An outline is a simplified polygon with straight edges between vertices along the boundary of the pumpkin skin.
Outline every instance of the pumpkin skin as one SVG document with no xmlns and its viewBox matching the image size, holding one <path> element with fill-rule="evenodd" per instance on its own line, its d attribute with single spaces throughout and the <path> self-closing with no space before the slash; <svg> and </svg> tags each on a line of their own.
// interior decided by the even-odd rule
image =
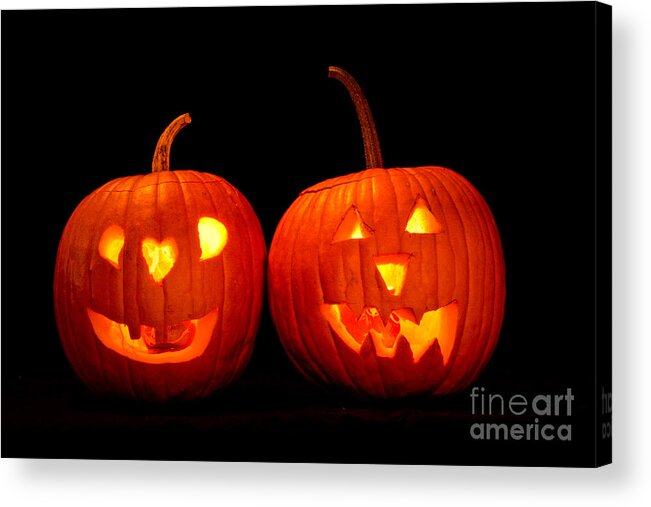
<svg viewBox="0 0 651 507">
<path fill-rule="evenodd" d="M 69 361 L 80 379 L 96 394 L 159 401 L 202 398 L 234 381 L 246 366 L 252 352 L 262 304 L 266 248 L 258 219 L 246 198 L 224 179 L 207 173 L 163 170 L 147 174 L 119 178 L 107 183 L 89 195 L 79 204 L 66 225 L 58 248 L 54 284 L 55 313 L 61 341 Z M 213 235 L 223 233 L 219 244 L 210 245 L 211 226 Z"/>
<path fill-rule="evenodd" d="M 505 294 L 505 269 L 499 233 L 489 207 L 477 190 L 462 175 L 442 167 L 420 167 L 412 168 L 375 168 L 325 181 L 303 191 L 280 220 L 269 251 L 268 286 L 271 313 L 282 344 L 295 366 L 308 378 L 326 386 L 333 386 L 362 397 L 393 398 L 423 394 L 439 395 L 462 390 L 476 379 L 490 358 L 498 340 L 504 312 Z M 388 266 L 401 266 L 400 270 L 384 269 Z M 428 218 L 418 225 L 418 216 Z"/>
</svg>

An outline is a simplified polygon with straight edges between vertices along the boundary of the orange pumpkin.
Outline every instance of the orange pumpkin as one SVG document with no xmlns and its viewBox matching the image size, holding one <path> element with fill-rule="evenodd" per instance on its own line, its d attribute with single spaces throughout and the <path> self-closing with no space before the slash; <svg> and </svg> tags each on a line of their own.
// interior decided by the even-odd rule
<svg viewBox="0 0 651 507">
<path fill-rule="evenodd" d="M 364 137 L 367 170 L 324 181 L 302 192 L 284 215 L 275 232 L 269 254 L 268 289 L 272 316 L 283 346 L 296 367 L 310 379 L 367 397 L 391 398 L 425 393 L 442 394 L 464 389 L 481 373 L 496 346 L 504 313 L 505 291 L 505 271 L 500 236 L 490 209 L 478 191 L 457 172 L 438 166 L 384 169 L 373 118 L 362 91 L 351 75 L 333 66 L 328 74 L 344 84 L 354 100 Z"/>
<path fill-rule="evenodd" d="M 69 361 L 82 381 L 97 393 L 149 400 L 191 399 L 203 397 L 231 383 L 242 371 L 251 355 L 263 300 L 265 243 L 257 216 L 243 195 L 225 180 L 214 175 L 192 171 L 169 171 L 169 156 L 171 144 L 177 132 L 192 120 L 188 114 L 179 117 L 165 130 L 157 146 L 150 174 L 118 178 L 100 187 L 81 202 L 68 221 L 59 244 L 55 269 L 54 294 L 56 318 L 62 344 Z"/>
</svg>

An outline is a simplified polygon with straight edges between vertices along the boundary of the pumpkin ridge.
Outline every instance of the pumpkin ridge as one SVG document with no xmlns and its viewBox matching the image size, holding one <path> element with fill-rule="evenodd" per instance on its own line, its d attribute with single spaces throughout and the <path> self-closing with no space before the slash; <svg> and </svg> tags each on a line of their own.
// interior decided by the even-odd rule
<svg viewBox="0 0 651 507">
<path fill-rule="evenodd" d="M 131 361 L 126 361 L 126 369 L 128 379 L 127 384 L 131 392 L 131 397 L 146 397 L 148 393 L 145 385 L 145 381 L 135 372 L 135 365 L 131 365 Z M 125 293 L 126 295 L 125 286 L 128 282 L 125 274 L 126 262 L 120 271 L 120 275 L 122 279 L 122 313 L 124 321 L 127 322 L 127 303 L 125 300 Z M 128 199 L 124 209 L 124 215 L 120 218 L 121 223 L 125 224 L 125 229 L 129 218 L 133 192 L 128 194 Z M 144 174 L 131 177 L 132 189 L 134 189 L 138 181 L 144 178 Z M 137 308 L 137 301 L 134 303 Z"/>
<path fill-rule="evenodd" d="M 417 200 L 419 195 L 425 200 L 430 208 L 432 207 L 426 191 L 426 187 L 418 176 L 424 177 L 431 191 L 438 201 L 438 195 L 432 188 L 432 184 L 429 177 L 437 172 L 433 171 L 412 171 L 407 168 L 397 168 L 396 170 L 400 176 L 409 184 L 411 194 L 417 196 L 412 200 Z M 438 235 L 434 234 L 432 238 L 434 242 L 433 248 L 435 257 L 436 287 L 436 298 L 432 309 L 439 309 L 448 304 L 441 302 L 440 289 L 439 265 L 438 246 Z M 423 275 L 423 269 L 425 265 L 422 258 L 423 256 L 422 239 L 421 237 L 418 249 L 421 256 L 420 271 L 417 275 L 420 283 L 425 279 Z M 423 392 L 428 391 L 432 392 L 436 390 L 440 383 L 435 381 L 431 384 L 428 383 L 426 387 L 418 388 Z M 418 322 L 422 321 L 423 315 L 427 308 L 424 308 L 418 315 L 414 314 Z M 403 224 L 400 224 L 399 234 L 404 235 Z M 416 273 L 411 272 L 412 280 Z M 455 342 L 458 340 L 455 335 Z M 429 378 L 427 382 L 432 382 Z M 412 394 L 419 394 L 415 392 Z"/>
<path fill-rule="evenodd" d="M 70 296 L 66 290 L 60 289 L 61 284 L 58 277 L 67 278 L 68 273 L 75 271 L 74 264 L 74 257 L 69 254 L 70 250 L 68 246 L 78 225 L 76 222 L 73 224 L 69 223 L 65 226 L 59 246 L 57 254 L 55 280 L 55 306 L 57 322 L 61 321 L 63 325 L 67 330 L 74 329 L 71 313 L 67 310 L 70 305 L 71 307 Z M 81 212 L 92 205 L 92 201 L 91 196 L 87 196 L 74 211 L 71 216 L 82 219 L 85 215 Z M 71 350 L 70 354 L 77 358 L 84 356 L 74 340 L 64 340 L 64 350 Z M 81 378 L 86 378 L 86 372 L 75 362 L 72 366 Z M 99 350 L 94 349 L 94 354 L 97 360 L 99 360 Z M 64 267 L 60 267 L 60 263 L 66 262 Z M 59 296 L 59 292 L 64 293 L 60 300 Z M 87 261 L 88 269 L 90 274 L 90 264 Z M 84 259 L 88 261 L 88 254 Z M 65 310 L 61 310 L 62 306 Z"/>
<path fill-rule="evenodd" d="M 374 359 L 374 366 L 370 366 L 375 370 L 375 375 L 379 378 L 379 382 L 376 382 L 382 390 L 382 395 L 386 398 L 388 394 L 386 377 L 383 373 L 379 360 L 375 352 L 369 355 Z M 378 218 L 376 215 L 376 206 L 373 188 L 367 192 L 358 181 L 355 184 L 357 191 L 357 200 L 359 203 L 360 197 L 360 191 L 364 194 L 368 193 L 370 197 L 371 212 L 373 219 L 373 223 L 378 229 Z M 385 288 L 383 280 L 378 280 L 377 273 L 374 272 L 375 276 L 376 287 L 380 295 Z M 389 178 L 389 182 L 387 186 L 393 190 L 394 201 L 397 209 L 397 198 L 393 189 L 393 182 L 391 179 L 391 173 L 387 171 L 386 174 Z M 376 234 L 372 237 L 376 247 L 376 256 L 378 252 L 378 235 Z M 374 351 L 375 349 L 369 334 L 364 341 L 369 340 Z M 364 290 L 364 302 L 368 301 L 366 288 Z M 361 246 L 358 241 L 358 248 L 361 248 Z M 360 263 L 362 259 L 360 254 Z M 359 270 L 362 271 L 361 265 Z M 365 344 L 362 341 L 362 346 Z"/>
<path fill-rule="evenodd" d="M 503 302 L 499 301 L 499 289 L 498 282 L 500 278 L 498 270 L 494 268 L 500 262 L 500 258 L 501 243 L 498 236 L 493 235 L 490 230 L 487 230 L 487 243 L 492 255 L 489 265 L 492 269 L 492 284 L 493 288 L 491 300 L 490 324 L 488 327 L 489 336 L 490 340 L 484 350 L 480 360 L 472 373 L 471 379 L 478 375 L 481 371 L 481 365 L 485 363 L 492 355 L 497 345 L 499 334 L 503 319 L 499 317 L 499 307 L 503 306 Z M 495 228 L 497 227 L 492 216 L 489 211 L 488 205 L 479 192 L 475 190 L 459 175 L 453 175 L 460 185 L 464 185 L 464 191 L 476 202 L 479 212 L 484 219 L 483 224 L 487 229 L 489 222 L 493 224 Z"/>
<path fill-rule="evenodd" d="M 419 196 L 425 200 L 430 208 L 432 207 L 425 188 L 416 174 L 415 174 L 402 168 L 399 170 L 402 177 L 415 186 L 419 186 L 420 192 L 411 192 L 416 194 L 415 202 Z M 436 268 L 434 271 L 436 278 L 436 300 L 434 304 L 435 309 L 441 307 L 440 294 L 440 277 L 438 276 L 439 270 L 438 241 L 438 235 L 434 234 L 432 237 L 435 262 L 434 264 Z M 425 280 L 424 274 L 424 263 L 421 258 L 420 267 L 419 280 Z M 423 249 L 422 245 L 423 241 L 421 236 L 419 244 L 419 249 L 422 258 Z M 422 314 L 417 316 L 418 318 L 422 317 Z M 429 182 L 431 188 L 431 183 Z"/>
<path fill-rule="evenodd" d="M 490 339 L 488 343 L 482 359 L 483 363 L 487 362 L 493 353 L 497 345 L 504 315 L 504 305 L 506 290 L 505 277 L 504 256 L 500 238 L 496 223 L 486 201 L 475 188 L 467 183 L 467 191 L 472 195 L 474 195 L 481 213 L 485 220 L 486 228 L 490 223 L 491 227 L 488 231 L 488 236 L 493 262 L 489 265 L 492 267 L 493 287 L 492 299 L 493 307 L 491 315 L 491 325 L 489 329 Z M 457 174 L 457 179 L 463 180 L 462 176 Z"/>
<path fill-rule="evenodd" d="M 219 259 L 221 268 L 220 269 L 224 287 L 223 292 L 224 292 L 221 303 L 224 310 L 220 316 L 220 320 L 218 324 L 219 328 L 218 332 L 219 340 L 217 340 L 217 352 L 216 357 L 221 357 L 222 347 L 224 343 L 224 326 L 226 320 L 224 316 L 227 304 L 226 300 L 225 287 L 227 286 L 226 279 L 225 255 L 221 255 Z M 224 372 L 224 370 L 217 372 L 217 361 L 212 365 L 211 370 L 210 381 L 205 385 L 202 391 L 202 396 L 217 376 L 221 375 L 224 380 L 228 376 L 224 374 L 229 372 Z M 219 209 L 214 196 L 211 190 L 204 186 L 211 202 L 213 210 Z M 227 386 L 230 382 L 230 378 L 225 383 Z M 221 191 L 222 190 L 221 185 L 216 190 Z"/>
<path fill-rule="evenodd" d="M 308 358 L 313 373 L 327 379 L 328 377 L 327 373 L 319 367 L 319 358 L 318 349 L 314 344 L 314 336 L 300 319 L 295 318 L 296 327 L 299 331 L 300 338 L 300 344 Z M 295 272 L 297 278 L 303 279 L 300 269 L 301 263 L 296 261 L 297 256 L 305 253 L 301 250 L 295 248 L 296 243 L 292 243 L 292 251 L 290 276 L 293 277 Z M 289 288 L 291 296 L 293 312 L 292 316 L 302 313 L 295 310 L 299 309 L 302 310 L 302 300 L 295 295 L 293 287 L 290 284 Z M 313 205 L 310 207 L 311 201 L 303 203 L 303 209 L 301 213 L 296 216 L 301 217 L 310 217 L 310 215 L 317 206 Z M 323 285 L 320 271 L 317 276 L 318 290 L 321 296 L 323 295 Z M 320 253 L 317 251 L 317 259 Z M 322 227 L 319 222 L 319 229 Z"/>
<path fill-rule="evenodd" d="M 302 348 L 303 353 L 308 357 L 308 370 L 312 370 L 317 375 L 325 375 L 317 369 L 317 363 L 312 356 L 312 354 L 309 350 L 304 338 L 304 334 L 299 320 L 296 316 L 298 313 L 297 304 L 300 305 L 300 298 L 295 296 L 292 286 L 288 284 L 287 288 L 289 299 L 288 303 L 292 308 L 290 326 L 296 329 L 301 339 L 297 341 L 299 352 Z M 298 267 L 294 260 L 297 254 L 292 245 L 288 251 L 290 261 L 288 267 L 290 278 L 293 277 L 294 269 Z M 297 216 L 303 216 L 306 214 L 303 209 L 302 212 L 294 217 L 295 221 Z M 308 210 L 312 209 L 306 205 L 305 206 Z M 295 360 L 292 356 L 292 360 L 295 361 Z"/>
<path fill-rule="evenodd" d="M 169 171 L 174 174 L 174 176 L 177 180 L 179 185 L 179 189 L 182 197 L 183 215 L 186 219 L 186 231 L 190 231 L 193 230 L 193 226 L 190 222 L 188 206 L 187 202 L 188 200 L 188 195 L 186 192 L 183 184 L 181 184 L 181 180 L 177 171 Z M 196 305 L 194 296 L 192 298 L 192 315 L 196 315 L 197 313 Z M 195 292 L 193 284 L 193 277 L 189 277 L 190 281 L 190 293 L 194 294 Z M 188 236 L 186 239 L 188 248 L 187 249 L 188 253 L 192 251 L 191 245 L 191 241 Z"/>
<path fill-rule="evenodd" d="M 217 378 L 222 372 L 217 373 L 217 361 L 215 361 L 210 369 L 209 381 L 205 383 L 204 387 L 200 391 L 199 397 L 202 398 L 206 396 L 212 388 Z M 220 357 L 221 348 L 223 340 L 223 327 L 225 319 L 224 317 L 225 311 L 219 317 L 219 329 L 212 332 L 216 331 L 219 338 L 217 345 L 217 349 L 218 351 L 215 357 Z M 202 173 L 196 172 L 193 171 L 200 181 L 192 183 L 201 183 L 204 188 L 206 193 L 209 197 L 213 210 L 217 209 L 212 193 L 206 184 L 206 181 Z M 223 257 L 219 259 L 222 266 L 222 275 L 225 285 L 224 266 L 224 260 Z M 205 277 L 202 276 L 204 287 L 202 287 L 202 296 L 204 292 L 205 280 Z M 229 385 L 227 381 L 225 385 Z"/>
<path fill-rule="evenodd" d="M 255 333 L 255 329 L 250 329 L 253 324 L 258 325 L 252 317 L 256 311 L 254 298 L 249 298 L 249 302 L 248 307 L 245 312 L 246 317 L 249 322 L 249 326 L 246 331 L 246 337 L 247 341 L 242 341 L 236 349 L 236 359 L 228 372 L 226 384 L 231 384 L 244 370 L 238 367 L 241 362 L 250 360 L 250 356 L 246 358 L 246 354 L 253 351 L 248 345 Z M 243 205 L 244 196 L 227 182 L 217 187 L 212 187 L 224 195 L 224 199 L 228 198 L 233 200 L 234 218 L 244 222 L 248 222 L 247 210 Z M 254 246 L 249 227 L 245 227 L 247 252 L 253 252 Z M 252 286 L 255 281 L 255 277 L 253 276 L 255 259 L 253 254 L 251 253 L 248 260 L 249 272 L 252 273 L 250 282 Z M 224 277 L 226 281 L 227 271 L 225 264 L 226 262 L 226 256 L 223 259 Z M 211 192 L 211 188 L 206 185 L 206 191 Z M 205 176 L 202 176 L 203 181 L 206 182 Z M 229 190 L 233 190 L 233 194 L 229 194 Z"/>
<path fill-rule="evenodd" d="M 464 289 L 469 301 L 470 289 L 470 262 L 468 254 L 468 245 L 466 235 L 466 229 L 459 209 L 456 200 L 443 180 L 436 172 L 430 172 L 430 174 L 440 185 L 447 195 L 447 198 L 451 203 L 460 225 L 464 246 L 463 250 L 466 252 L 466 261 L 465 266 L 466 280 Z M 455 353 L 450 358 L 446 370 L 434 388 L 436 393 L 440 387 L 444 385 L 453 371 L 456 362 L 463 343 L 463 338 L 466 326 L 467 314 L 467 307 L 464 316 L 463 321 L 457 323 L 458 326 L 455 340 L 457 340 Z M 455 253 L 454 243 L 450 240 L 450 247 L 455 264 L 456 264 L 458 252 Z M 456 267 L 454 270 L 455 275 L 453 293 L 457 291 L 459 281 Z M 445 212 L 443 212 L 445 223 L 449 223 L 446 216 Z M 418 179 L 419 175 L 415 173 L 415 177 Z M 438 191 L 436 193 L 438 198 Z"/>
<path fill-rule="evenodd" d="M 135 373 L 132 371 L 130 361 L 121 367 L 125 368 L 128 379 L 127 384 L 133 397 L 137 396 L 142 387 L 138 387 L 139 381 L 136 377 Z M 125 283 L 124 270 L 124 264 L 120 270 L 121 286 L 122 296 L 119 300 L 121 304 L 120 314 L 125 319 L 125 307 L 124 296 L 125 292 L 124 287 Z M 129 213 L 129 209 L 131 197 L 130 194 L 128 200 L 124 208 L 124 215 L 120 217 L 119 222 L 125 225 L 126 221 L 125 218 Z M 100 359 L 106 354 L 104 345 L 95 339 L 95 347 L 98 351 Z M 133 187 L 138 180 L 142 178 L 142 175 L 127 177 L 126 182 L 131 183 Z M 105 203 L 109 202 L 112 191 L 107 191 L 105 198 Z M 102 209 L 97 212 L 96 216 L 103 216 L 105 207 L 104 205 Z M 116 180 L 113 188 L 119 184 L 120 180 Z M 93 239 L 91 244 L 96 244 L 98 239 Z M 102 371 L 106 382 L 107 381 L 106 372 Z M 97 235 L 103 232 L 98 230 Z M 95 195 L 99 196 L 100 192 L 97 192 Z M 96 364 L 102 364 L 101 360 Z M 90 284 L 92 290 L 93 284 Z M 123 253 L 123 260 L 125 258 Z M 92 301 L 92 295 L 90 299 Z"/>
<path fill-rule="evenodd" d="M 247 330 L 247 340 L 240 349 L 236 363 L 236 367 L 231 378 L 231 382 L 235 381 L 244 371 L 238 365 L 249 361 L 253 350 L 249 345 L 250 342 L 252 346 L 259 327 L 259 321 L 253 318 L 255 314 L 260 312 L 264 303 L 264 299 L 266 284 L 266 276 L 261 276 L 261 295 L 258 301 L 252 298 L 249 310 L 249 327 Z M 236 207 L 243 220 L 249 221 L 248 215 L 253 211 L 250 204 L 243 194 L 233 187 L 235 192 Z M 263 272 L 266 268 L 267 250 L 266 242 L 261 227 L 258 227 L 260 236 L 263 238 L 263 251 L 262 256 Z M 246 227 L 246 234 L 248 239 L 249 251 L 254 252 L 256 239 L 251 234 L 250 227 Z M 256 273 L 256 256 L 251 253 L 249 263 L 250 273 Z M 255 276 L 251 275 L 251 284 L 255 283 Z"/>
<path fill-rule="evenodd" d="M 456 262 L 456 257 L 452 243 L 448 232 L 445 236 L 440 237 L 437 235 L 434 236 L 436 261 L 437 279 L 436 285 L 437 295 L 441 293 L 442 287 L 440 272 L 441 272 L 440 265 L 441 261 L 439 253 L 439 246 L 441 249 L 445 248 L 445 242 L 449 245 L 450 254 L 453 262 Z M 434 203 L 437 203 L 442 222 L 448 223 L 444 207 L 438 192 L 434 190 L 432 180 L 439 181 L 436 171 L 429 171 L 424 176 L 429 186 L 433 202 L 428 199 L 428 203 L 431 209 Z M 425 188 L 421 182 L 419 174 L 413 172 L 412 176 L 425 192 Z M 440 305 L 440 295 L 437 299 L 437 305 Z"/>
<path fill-rule="evenodd" d="M 300 192 L 299 196 L 306 194 L 317 193 L 323 191 L 330 190 L 338 186 L 357 183 L 367 179 L 375 178 L 384 173 L 402 171 L 412 175 L 416 173 L 425 171 L 429 173 L 433 170 L 443 170 L 447 172 L 453 172 L 449 169 L 441 166 L 419 166 L 414 168 L 397 166 L 389 168 L 371 168 L 344 175 L 329 178 L 321 182 L 315 184 Z"/>
<path fill-rule="evenodd" d="M 306 357 L 308 365 L 304 370 L 309 372 L 309 377 L 314 379 L 314 376 L 323 380 L 327 380 L 328 376 L 319 366 L 303 337 L 304 335 L 301 325 L 298 318 L 297 305 L 300 305 L 300 298 L 295 294 L 291 282 L 286 287 L 289 300 L 286 304 L 293 310 L 284 314 L 289 316 L 287 322 L 289 327 L 296 331 L 300 338 L 294 342 L 296 350 L 288 355 L 294 364 L 300 364 L 299 358 L 302 356 Z M 293 243 L 294 237 L 288 236 L 290 242 L 288 250 L 289 260 L 287 267 L 290 279 L 294 276 L 295 270 L 298 270 L 298 266 L 295 260 L 297 253 Z M 297 208 L 301 209 L 301 213 L 296 213 L 289 216 L 285 226 L 289 228 L 289 223 L 294 227 L 296 222 L 305 215 L 305 207 L 309 210 L 313 208 L 311 201 L 307 199 L 307 202 L 301 202 L 297 203 Z M 279 311 L 283 313 L 283 309 Z"/>
<path fill-rule="evenodd" d="M 359 393 L 364 392 L 357 384 L 354 378 L 351 374 L 345 363 L 338 353 L 336 343 L 333 342 L 339 337 L 333 337 L 329 324 L 326 323 L 328 334 L 330 338 L 332 349 L 334 352 L 334 356 L 339 364 L 343 373 L 355 390 Z M 320 267 L 326 263 L 321 263 L 321 248 L 317 245 L 317 257 L 319 265 L 318 274 L 318 280 L 321 299 L 325 301 L 325 297 L 323 287 L 323 274 Z M 310 207 L 310 210 L 321 209 L 321 206 L 327 207 L 328 200 L 332 198 L 334 194 L 329 194 L 325 196 L 325 202 L 320 206 L 315 205 Z M 324 214 L 322 212 L 319 217 L 319 222 L 317 232 L 317 236 L 318 238 L 323 227 Z M 323 376 L 327 378 L 329 377 L 328 373 L 324 369 L 319 367 L 320 361 L 315 361 L 316 366 L 321 370 Z M 317 351 L 319 348 L 314 340 L 312 340 L 314 346 Z"/>
<path fill-rule="evenodd" d="M 318 193 L 325 190 L 330 190 L 336 187 L 343 185 L 358 183 L 365 179 L 369 179 L 375 177 L 374 175 L 369 175 L 367 176 L 363 176 L 357 179 L 352 179 L 333 183 L 330 185 L 324 185 L 330 181 L 335 181 L 341 179 L 346 178 L 346 176 L 340 176 L 328 179 L 323 182 L 314 185 L 300 192 L 299 197 L 305 194 Z M 353 175 L 366 173 L 369 170 L 364 170 L 353 174 Z"/>
<path fill-rule="evenodd" d="M 154 183 L 128 189 L 120 189 L 108 190 L 101 188 L 92 193 L 98 194 L 103 193 L 121 193 L 125 192 L 130 193 L 153 187 L 157 187 L 172 184 L 179 184 L 178 181 L 161 181 L 163 182 Z M 215 176 L 215 180 L 205 182 L 201 181 L 184 181 L 179 183 L 183 185 L 213 184 L 219 184 L 227 180 Z M 184 170 L 173 170 L 168 173 L 179 173 L 188 172 L 196 174 L 210 174 L 196 171 Z M 119 182 L 125 178 L 119 178 L 113 181 Z M 148 175 L 137 175 L 143 177 Z M 128 178 L 132 178 L 135 176 L 125 177 Z"/>
<path fill-rule="evenodd" d="M 377 223 L 378 219 L 376 211 L 390 206 L 395 208 L 395 215 L 399 217 L 400 205 L 395 178 L 400 175 L 395 173 L 395 171 L 386 171 L 388 182 L 386 185 L 387 195 L 383 197 L 382 201 L 376 203 L 375 187 L 373 187 L 370 191 L 374 222 Z M 382 277 L 376 273 L 375 280 L 378 285 L 378 290 L 381 298 L 384 299 L 383 295 L 387 289 Z M 381 252 L 379 247 L 380 238 L 377 233 L 374 237 L 376 248 L 376 255 L 384 255 L 385 252 Z M 399 246 L 395 252 L 399 252 L 401 245 L 401 235 L 399 232 L 397 242 Z M 400 221 L 398 221 L 398 231 L 400 228 Z M 389 197 L 388 193 L 392 194 Z"/>
<path fill-rule="evenodd" d="M 95 208 L 97 205 L 94 200 L 101 197 L 104 197 L 101 207 L 96 211 L 95 216 L 102 217 L 109 202 L 109 194 L 102 196 L 98 194 L 91 194 L 88 198 L 88 204 Z M 96 340 L 91 348 L 95 351 L 95 364 L 101 364 L 106 352 L 104 346 L 100 342 Z M 88 277 L 92 277 L 93 259 L 96 255 L 95 248 L 87 248 L 87 256 L 83 263 L 88 267 Z M 96 245 L 103 231 L 96 227 L 93 231 L 89 244 Z M 93 284 L 89 284 L 89 294 L 88 299 L 89 303 L 93 301 Z M 102 370 L 102 375 L 106 383 L 107 380 L 107 373 Z M 119 184 L 119 180 L 114 180 L 113 188 Z"/>
<path fill-rule="evenodd" d="M 467 184 L 452 177 L 450 183 L 462 198 L 457 200 L 464 208 L 463 216 L 470 216 L 473 220 L 470 221 L 477 225 L 482 244 L 482 251 L 487 252 L 490 247 L 490 257 L 493 258 L 492 245 L 487 244 L 485 233 L 485 220 L 477 220 L 481 212 L 476 209 L 476 199 L 467 193 Z M 473 353 L 474 363 L 468 372 L 461 379 L 461 383 L 465 386 L 474 378 L 485 354 L 488 348 L 485 343 L 482 348 L 477 342 L 473 347 L 474 351 L 479 351 L 480 353 Z M 491 306 L 489 314 L 491 322 L 487 328 L 486 323 L 486 319 L 482 317 L 478 335 L 483 336 L 486 329 L 490 332 L 494 311 L 494 300 L 487 301 Z M 486 255 L 481 261 L 482 286 L 484 288 L 488 269 Z M 486 290 L 478 291 L 478 296 L 481 308 L 485 309 L 487 303 L 486 298 Z M 479 271 L 479 262 L 472 265 Z M 483 352 L 478 349 L 483 348 Z"/>
<path fill-rule="evenodd" d="M 199 388 L 198 398 L 203 398 L 209 394 L 219 382 L 219 375 L 222 375 L 222 381 L 224 386 L 230 385 L 230 380 L 225 380 L 224 370 L 217 371 L 219 362 L 215 361 L 211 366 L 208 381 L 204 383 L 203 387 Z M 213 336 L 217 335 L 219 338 L 217 341 L 217 351 L 214 357 L 221 358 L 222 345 L 224 341 L 224 327 L 226 308 L 225 293 L 222 305 L 222 311 L 219 316 L 219 323 L 213 331 Z M 212 211 L 215 212 L 218 208 L 211 190 L 206 183 L 210 183 L 205 179 L 213 175 L 196 171 L 189 171 L 200 181 L 186 182 L 184 184 L 191 183 L 202 184 L 205 190 L 205 195 L 207 195 L 211 205 Z M 219 259 L 221 267 L 222 278 L 224 285 L 226 284 L 225 269 L 225 260 L 223 252 Z M 201 289 L 202 299 L 204 298 L 206 277 L 202 276 L 203 285 Z M 188 230 L 196 231 L 196 224 L 188 224 Z M 193 192 L 183 193 L 190 196 L 194 200 Z M 175 171 L 177 179 L 181 180 L 177 171 Z M 187 207 L 188 198 L 184 201 Z M 193 307 L 195 305 L 193 297 Z M 205 302 L 203 306 L 207 306 Z"/>
</svg>

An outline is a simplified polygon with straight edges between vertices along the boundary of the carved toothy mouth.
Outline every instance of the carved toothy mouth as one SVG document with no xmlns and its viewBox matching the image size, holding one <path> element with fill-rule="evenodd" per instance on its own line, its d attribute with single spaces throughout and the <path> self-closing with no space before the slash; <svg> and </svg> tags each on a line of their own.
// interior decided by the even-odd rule
<svg viewBox="0 0 651 507">
<path fill-rule="evenodd" d="M 331 304 L 322 304 L 321 311 L 335 333 L 349 348 L 359 353 L 364 343 L 370 335 L 377 357 L 395 358 L 397 345 L 401 337 L 407 341 L 411 349 L 415 364 L 435 343 L 439 344 L 444 366 L 448 363 L 456 338 L 458 302 L 454 300 L 446 305 L 435 310 L 425 311 L 418 323 L 412 308 L 393 309 L 385 325 L 376 306 L 366 306 L 358 318 L 347 303 Z"/>
<path fill-rule="evenodd" d="M 155 346 L 157 330 L 152 326 L 140 325 L 140 335 L 137 339 L 132 338 L 127 325 L 112 320 L 88 308 L 87 312 L 96 336 L 105 346 L 121 355 L 137 361 L 155 364 L 186 362 L 202 355 L 206 349 L 211 339 L 218 315 L 218 309 L 214 310 L 197 319 L 185 320 L 178 324 L 168 326 L 162 331 L 166 337 L 171 337 L 164 345 Z"/>
</svg>

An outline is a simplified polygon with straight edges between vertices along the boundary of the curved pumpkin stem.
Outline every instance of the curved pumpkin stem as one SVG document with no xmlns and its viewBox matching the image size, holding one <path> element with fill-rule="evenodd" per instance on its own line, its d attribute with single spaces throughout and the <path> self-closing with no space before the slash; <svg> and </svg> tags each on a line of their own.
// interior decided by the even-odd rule
<svg viewBox="0 0 651 507">
<path fill-rule="evenodd" d="M 354 103 L 361 128 L 364 146 L 366 164 L 366 168 L 383 168 L 384 165 L 377 132 L 374 120 L 366 98 L 361 88 L 354 78 L 348 73 L 339 67 L 331 66 L 328 69 L 328 77 L 333 78 L 341 82 L 347 89 Z"/>
<path fill-rule="evenodd" d="M 178 132 L 191 122 L 191 116 L 187 113 L 176 118 L 164 131 L 159 138 L 155 151 L 152 163 L 152 172 L 170 171 L 170 155 L 171 145 Z"/>
</svg>

